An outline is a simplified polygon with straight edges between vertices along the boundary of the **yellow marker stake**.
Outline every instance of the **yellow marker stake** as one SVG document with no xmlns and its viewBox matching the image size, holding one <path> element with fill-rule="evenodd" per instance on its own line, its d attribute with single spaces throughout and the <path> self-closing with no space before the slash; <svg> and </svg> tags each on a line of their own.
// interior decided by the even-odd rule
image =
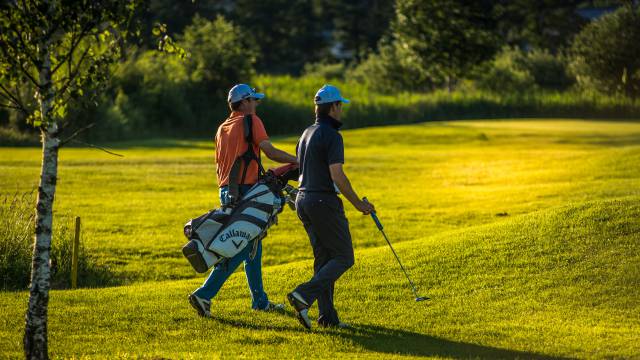
<svg viewBox="0 0 640 360">
<path fill-rule="evenodd" d="M 73 289 L 77 288 L 78 263 L 79 243 L 81 223 L 80 217 L 75 217 L 75 234 L 73 246 L 72 251 L 71 277 L 71 286 Z"/>
</svg>

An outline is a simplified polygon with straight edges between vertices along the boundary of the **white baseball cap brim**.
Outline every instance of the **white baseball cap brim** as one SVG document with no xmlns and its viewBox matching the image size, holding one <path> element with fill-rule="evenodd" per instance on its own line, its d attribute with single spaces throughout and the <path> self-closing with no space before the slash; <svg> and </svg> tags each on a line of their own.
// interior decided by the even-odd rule
<svg viewBox="0 0 640 360">
<path fill-rule="evenodd" d="M 255 92 L 255 89 L 246 84 L 237 84 L 229 90 L 228 98 L 228 102 L 231 103 L 237 102 L 246 99 L 250 98 L 261 99 L 265 97 L 264 93 L 259 93 Z"/>
<path fill-rule="evenodd" d="M 348 103 L 351 102 L 347 99 L 342 97 L 340 93 L 339 89 L 334 86 L 326 84 L 321 88 L 319 89 L 314 98 L 314 102 L 319 105 L 322 104 L 335 102 L 340 101 L 344 103 Z"/>
</svg>

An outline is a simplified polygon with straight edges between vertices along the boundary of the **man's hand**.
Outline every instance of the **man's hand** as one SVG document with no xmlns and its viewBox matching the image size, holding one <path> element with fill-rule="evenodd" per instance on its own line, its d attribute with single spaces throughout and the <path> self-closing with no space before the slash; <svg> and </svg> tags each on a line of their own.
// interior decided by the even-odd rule
<svg viewBox="0 0 640 360">
<path fill-rule="evenodd" d="M 354 204 L 357 210 L 361 211 L 364 215 L 368 215 L 376 211 L 374 205 L 367 201 L 363 201 L 361 200 L 356 204 Z"/>
</svg>

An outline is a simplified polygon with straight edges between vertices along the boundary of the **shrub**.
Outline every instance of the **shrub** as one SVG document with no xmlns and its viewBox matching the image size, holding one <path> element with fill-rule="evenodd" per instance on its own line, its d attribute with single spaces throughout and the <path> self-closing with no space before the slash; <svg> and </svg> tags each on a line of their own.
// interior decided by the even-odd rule
<svg viewBox="0 0 640 360">
<path fill-rule="evenodd" d="M 39 144 L 39 138 L 38 134 L 32 131 L 21 131 L 12 127 L 8 125 L 0 127 L 0 146 L 29 146 L 34 145 L 34 146 Z"/>
<path fill-rule="evenodd" d="M 379 94 L 361 82 L 349 81 L 331 81 L 351 103 L 345 106 L 343 115 L 345 128 L 399 124 L 438 120 L 526 117 L 541 117 L 618 118 L 635 119 L 640 115 L 640 101 L 618 96 L 600 96 L 594 97 L 584 93 L 572 91 L 542 91 L 498 94 L 469 87 L 451 92 L 442 89 L 426 93 L 411 91 L 401 91 L 391 94 Z M 326 79 L 307 76 L 299 78 L 287 76 L 259 75 L 253 81 L 266 93 L 267 97 L 258 108 L 258 113 L 265 123 L 266 128 L 270 135 L 282 134 L 297 135 L 314 120 L 313 105 L 313 97 L 318 88 L 326 83 Z"/>
<path fill-rule="evenodd" d="M 35 224 L 35 214 L 34 205 L 36 200 L 35 191 L 27 193 L 0 196 L 0 285 L 2 290 L 24 289 L 28 287 L 30 281 L 33 240 Z M 52 288 L 65 288 L 70 286 L 72 247 L 74 234 L 70 226 L 64 226 L 71 223 L 71 217 L 57 214 L 52 238 L 51 259 L 52 266 L 51 279 Z M 99 266 L 88 256 L 82 244 L 79 249 L 78 266 L 78 281 L 80 286 L 100 286 L 116 284 L 116 280 L 107 269 Z"/>
<path fill-rule="evenodd" d="M 564 55 L 560 53 L 555 55 L 546 50 L 533 49 L 522 56 L 520 61 L 522 68 L 527 70 L 533 78 L 536 85 L 543 89 L 558 90 L 565 90 L 575 83 L 575 78 L 569 73 L 566 59 Z"/>
<path fill-rule="evenodd" d="M 93 138 L 110 138 L 162 136 L 176 136 L 201 137 L 203 131 L 211 131 L 219 117 L 227 113 L 226 97 L 230 86 L 240 82 L 249 82 L 254 74 L 253 66 L 256 54 L 253 45 L 247 42 L 249 38 L 229 22 L 220 17 L 212 21 L 196 16 L 178 39 L 178 44 L 189 52 L 186 59 L 160 53 L 155 50 L 145 51 L 120 65 L 109 93 L 103 97 L 105 105 L 95 110 L 95 116 L 85 118 L 97 118 L 98 126 L 90 131 Z"/>
<path fill-rule="evenodd" d="M 464 77 L 477 65 L 491 58 L 496 53 L 498 41 L 495 31 L 495 22 L 492 18 L 493 5 L 486 1 L 438 0 L 423 1 L 419 0 L 395 0 L 396 17 L 391 27 L 396 51 L 398 58 L 407 70 L 406 74 L 417 79 L 417 83 L 423 88 L 447 86 L 450 91 L 457 80 Z"/>
<path fill-rule="evenodd" d="M 384 93 L 390 93 L 413 90 L 425 89 L 425 84 L 429 84 L 429 80 L 410 70 L 405 67 L 406 61 L 401 61 L 395 44 L 386 38 L 379 45 L 379 51 L 376 53 L 371 53 L 359 64 L 353 69 L 347 73 L 347 79 L 353 82 L 359 83 L 370 89 Z"/>
<path fill-rule="evenodd" d="M 575 74 L 578 82 L 583 88 L 604 93 L 621 93 L 631 97 L 638 97 L 640 93 L 640 8 L 630 5 L 626 5 L 614 12 L 606 15 L 588 25 L 575 37 L 571 50 L 571 67 Z"/>
<path fill-rule="evenodd" d="M 25 288 L 28 284 L 30 279 L 32 238 L 35 211 L 34 213 L 32 202 L 29 207 L 27 203 L 34 198 L 31 194 L 15 194 L 13 197 L 5 196 L 0 201 L 0 282 L 2 289 L 21 288 Z"/>
<path fill-rule="evenodd" d="M 195 16 L 191 25 L 186 28 L 184 33 L 179 39 L 179 44 L 189 51 L 190 55 L 184 63 L 185 73 L 191 83 L 196 86 L 199 90 L 203 90 L 209 95 L 226 97 L 227 91 L 235 84 L 242 82 L 248 82 L 255 73 L 253 68 L 257 54 L 254 43 L 250 42 L 251 36 L 247 36 L 231 23 L 220 16 L 213 21 L 209 21 L 199 16 Z"/>
<path fill-rule="evenodd" d="M 189 83 L 184 61 L 176 57 L 170 57 L 152 50 L 143 53 L 128 64 L 121 67 L 117 74 L 114 98 L 109 114 L 113 118 L 108 121 L 119 123 L 124 127 L 126 132 L 134 132 L 140 134 L 156 134 L 164 130 L 176 129 L 181 125 L 185 125 L 194 119 L 188 94 Z"/>
<path fill-rule="evenodd" d="M 506 94 L 511 93 L 521 94 L 536 88 L 535 79 L 523 64 L 524 56 L 521 51 L 516 48 L 505 47 L 494 59 L 484 64 L 477 69 L 476 81 L 479 88 L 493 92 Z"/>
<path fill-rule="evenodd" d="M 342 62 L 333 63 L 321 62 L 315 63 L 308 63 L 304 65 L 303 72 L 304 76 L 309 76 L 323 78 L 328 80 L 335 79 L 344 79 L 347 70 L 347 66 Z"/>
<path fill-rule="evenodd" d="M 559 90 L 565 90 L 573 84 L 574 80 L 568 73 L 564 57 L 560 54 L 554 55 L 546 50 L 535 49 L 525 52 L 516 47 L 504 47 L 492 60 L 481 65 L 475 72 L 478 86 L 482 89 L 505 94 L 514 92 L 519 93 L 538 89 Z"/>
</svg>

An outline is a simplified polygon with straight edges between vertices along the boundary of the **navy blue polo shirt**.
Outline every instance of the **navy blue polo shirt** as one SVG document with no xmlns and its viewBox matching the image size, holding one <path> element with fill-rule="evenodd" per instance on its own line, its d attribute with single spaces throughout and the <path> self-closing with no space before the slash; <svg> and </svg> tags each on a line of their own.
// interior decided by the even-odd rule
<svg viewBox="0 0 640 360">
<path fill-rule="evenodd" d="M 340 163 L 344 163 L 344 147 L 342 137 L 338 130 L 343 124 L 329 116 L 322 117 L 318 116 L 315 123 L 307 128 L 303 133 L 297 145 L 297 159 L 300 165 L 299 190 L 305 192 L 318 192 L 335 193 L 335 188 L 330 174 L 329 165 Z"/>
</svg>

